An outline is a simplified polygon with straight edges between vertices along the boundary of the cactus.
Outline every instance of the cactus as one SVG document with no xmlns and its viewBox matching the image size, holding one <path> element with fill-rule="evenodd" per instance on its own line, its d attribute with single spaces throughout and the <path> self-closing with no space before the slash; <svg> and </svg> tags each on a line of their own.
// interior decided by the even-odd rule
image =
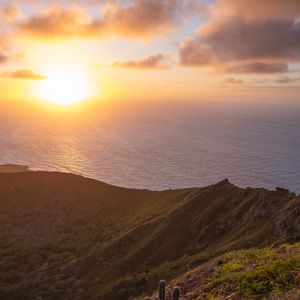
<svg viewBox="0 0 300 300">
<path fill-rule="evenodd" d="M 165 300 L 165 295 L 166 291 L 165 290 L 166 282 L 163 280 L 162 279 L 159 283 L 159 288 L 158 286 L 159 294 L 159 298 L 157 299 L 161 300 Z"/>
<path fill-rule="evenodd" d="M 180 291 L 179 287 L 174 287 L 172 293 L 172 298 L 170 299 L 175 300 L 179 300 L 180 292 Z"/>
<path fill-rule="evenodd" d="M 159 283 L 158 290 L 158 300 L 165 300 L 166 298 L 166 284 L 165 280 L 161 280 Z M 180 295 L 180 291 L 179 287 L 175 286 L 172 291 L 171 300 L 179 300 Z M 149 297 L 147 297 L 143 300 L 151 300 L 151 298 Z"/>
</svg>

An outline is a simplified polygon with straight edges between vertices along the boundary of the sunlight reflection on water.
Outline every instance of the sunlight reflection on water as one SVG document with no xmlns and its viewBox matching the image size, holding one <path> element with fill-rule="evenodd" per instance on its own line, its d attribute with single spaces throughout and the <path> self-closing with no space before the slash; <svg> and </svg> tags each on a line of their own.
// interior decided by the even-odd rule
<svg viewBox="0 0 300 300">
<path fill-rule="evenodd" d="M 283 186 L 300 193 L 300 110 L 249 110 L 249 108 L 232 109 L 211 105 L 205 106 L 196 104 L 176 107 L 172 109 L 165 105 L 154 104 L 146 109 L 143 105 L 137 105 L 111 114 L 109 118 L 91 117 L 76 123 L 61 122 L 57 126 L 37 119 L 24 118 L 14 119 L 7 115 L 0 116 L 0 163 L 16 163 L 29 165 L 33 169 L 65 171 L 92 177 L 112 184 L 129 187 L 159 189 L 208 185 L 228 177 L 234 183 L 241 186 L 261 186 L 269 188 Z"/>
</svg>

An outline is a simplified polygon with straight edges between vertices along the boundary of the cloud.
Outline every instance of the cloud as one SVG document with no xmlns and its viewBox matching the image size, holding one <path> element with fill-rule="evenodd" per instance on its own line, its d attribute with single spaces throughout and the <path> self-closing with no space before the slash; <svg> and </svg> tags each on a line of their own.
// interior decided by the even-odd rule
<svg viewBox="0 0 300 300">
<path fill-rule="evenodd" d="M 29 17 L 18 24 L 19 31 L 37 38 L 50 39 L 62 39 L 80 37 L 80 38 L 89 37 L 101 37 L 109 35 L 115 35 L 124 37 L 148 39 L 160 35 L 169 33 L 180 21 L 180 13 L 183 8 L 183 0 L 135 0 L 128 6 L 122 6 L 114 1 L 109 2 L 102 10 L 100 18 L 93 18 L 80 6 L 65 8 L 57 6 L 48 9 L 35 15 Z"/>
<path fill-rule="evenodd" d="M 200 27 L 195 35 L 186 40 L 181 46 L 179 55 L 181 64 L 185 66 L 199 66 L 197 67 L 209 66 L 215 68 L 220 71 L 232 73 L 282 73 L 288 71 L 288 63 L 295 63 L 300 61 L 300 18 L 299 1 L 280 1 L 274 0 L 270 1 L 246 0 L 219 0 L 216 4 L 211 7 L 211 13 L 207 23 Z M 258 18 L 255 11 L 262 16 Z"/>
<path fill-rule="evenodd" d="M 60 39 L 71 38 L 79 36 L 88 36 L 96 34 L 91 25 L 93 21 L 85 12 L 84 10 L 78 7 L 74 7 L 66 9 L 63 9 L 59 7 L 52 7 L 45 11 L 44 11 L 37 15 L 32 16 L 26 20 L 19 23 L 18 28 L 21 32 L 27 35 L 32 36 L 36 38 L 49 39 Z"/>
<path fill-rule="evenodd" d="M 21 16 L 22 14 L 20 9 L 17 5 L 13 4 L 5 4 L 0 10 L 0 15 L 1 19 L 5 21 L 6 22 L 11 22 L 15 20 Z"/>
<path fill-rule="evenodd" d="M 268 84 L 286 84 L 295 82 L 299 82 L 300 81 L 300 77 L 296 77 L 292 78 L 289 76 L 283 76 L 273 79 L 257 79 L 253 80 L 257 83 L 262 84 L 270 83 Z"/>
<path fill-rule="evenodd" d="M 183 44 L 180 50 L 180 61 L 182 65 L 189 66 L 201 66 L 208 65 L 214 63 L 217 59 L 214 54 L 211 50 L 209 46 L 204 44 L 200 39 L 194 38 L 190 38 Z"/>
<path fill-rule="evenodd" d="M 47 78 L 46 76 L 39 74 L 33 72 L 33 71 L 26 69 L 21 69 L 23 70 L 19 70 L 12 72 L 4 72 L 6 73 L 2 74 L 2 77 L 12 78 L 15 79 L 22 79 L 39 80 L 43 80 Z"/>
<path fill-rule="evenodd" d="M 2 64 L 7 63 L 12 61 L 16 62 L 22 60 L 23 58 L 23 54 L 17 47 L 13 38 L 8 32 L 2 33 L 0 31 L 0 64 Z"/>
<path fill-rule="evenodd" d="M 4 54 L 0 53 L 0 64 L 5 63 L 9 60 L 8 56 L 7 56 Z"/>
<path fill-rule="evenodd" d="M 284 84 L 289 83 L 293 80 L 288 76 L 283 76 L 285 77 L 280 77 L 272 81 L 275 83 L 277 83 Z"/>
<path fill-rule="evenodd" d="M 211 24 L 202 28 L 199 32 L 200 36 L 209 47 L 219 56 L 226 59 L 259 59 L 263 58 L 270 59 L 280 59 L 284 58 L 293 59 L 300 59 L 300 23 L 295 23 L 294 21 L 282 20 L 267 20 L 260 22 L 251 22 L 243 20 L 239 17 L 235 17 L 223 23 L 215 24 Z"/>
<path fill-rule="evenodd" d="M 116 67 L 126 68 L 139 69 L 165 69 L 171 67 L 166 63 L 165 59 L 166 61 L 167 56 L 162 54 L 155 54 L 157 55 L 152 55 L 141 59 L 117 62 L 113 65 Z"/>
<path fill-rule="evenodd" d="M 223 70 L 224 71 L 228 73 L 234 73 L 238 74 L 243 73 L 254 73 L 258 74 L 269 73 L 287 73 L 288 71 L 288 65 L 285 63 L 270 63 L 255 62 L 251 63 L 241 63 L 229 65 L 224 67 Z"/>
<path fill-rule="evenodd" d="M 182 7 L 182 0 L 134 0 L 132 5 L 127 7 L 122 7 L 118 5 L 112 5 L 107 8 L 103 14 L 103 21 L 102 28 L 106 31 L 123 36 L 130 37 L 151 37 L 154 35 L 168 34 L 180 20 L 180 14 Z"/>
<path fill-rule="evenodd" d="M 237 84 L 243 84 L 244 82 L 242 80 L 233 78 L 227 78 L 223 80 L 222 83 L 225 84 L 230 84 L 228 85 Z"/>
<path fill-rule="evenodd" d="M 7 32 L 1 32 L 0 30 L 0 52 L 8 52 L 13 48 L 12 45 L 12 36 Z"/>
<path fill-rule="evenodd" d="M 230 20 L 224 23 L 210 24 L 200 29 L 198 35 L 190 39 L 183 44 L 180 53 L 181 62 L 185 65 L 197 65 L 208 64 L 213 60 L 222 62 L 229 61 L 266 59 L 295 61 L 300 59 L 300 23 L 295 23 L 291 21 L 275 21 L 269 20 L 257 23 L 253 22 L 248 22 L 237 17 Z"/>
<path fill-rule="evenodd" d="M 263 0 L 265 1 L 257 0 L 223 0 L 218 2 L 214 7 L 214 12 L 220 15 L 238 15 L 244 18 L 254 20 L 262 20 L 270 18 L 276 19 L 281 18 L 295 18 L 300 16 L 300 0 Z"/>
</svg>

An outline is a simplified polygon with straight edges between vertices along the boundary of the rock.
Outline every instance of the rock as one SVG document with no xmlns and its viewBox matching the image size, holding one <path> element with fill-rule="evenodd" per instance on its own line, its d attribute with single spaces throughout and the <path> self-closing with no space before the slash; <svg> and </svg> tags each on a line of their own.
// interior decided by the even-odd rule
<svg viewBox="0 0 300 300">
<path fill-rule="evenodd" d="M 274 227 L 273 229 L 276 236 L 283 237 L 289 237 L 289 236 L 297 239 L 300 238 L 300 199 L 298 198 L 299 199 L 294 199 L 289 202 L 285 207 L 279 216 L 276 218 Z"/>
</svg>

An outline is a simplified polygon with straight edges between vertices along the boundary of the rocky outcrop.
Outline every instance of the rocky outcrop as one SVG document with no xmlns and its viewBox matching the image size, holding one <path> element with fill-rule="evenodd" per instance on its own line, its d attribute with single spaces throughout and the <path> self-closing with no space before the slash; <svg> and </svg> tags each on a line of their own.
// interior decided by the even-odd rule
<svg viewBox="0 0 300 300">
<path fill-rule="evenodd" d="M 292 238 L 297 240 L 300 239 L 300 199 L 299 197 L 289 201 L 279 213 L 279 214 L 275 221 L 274 228 L 274 234 L 277 236 L 287 238 Z"/>
</svg>

